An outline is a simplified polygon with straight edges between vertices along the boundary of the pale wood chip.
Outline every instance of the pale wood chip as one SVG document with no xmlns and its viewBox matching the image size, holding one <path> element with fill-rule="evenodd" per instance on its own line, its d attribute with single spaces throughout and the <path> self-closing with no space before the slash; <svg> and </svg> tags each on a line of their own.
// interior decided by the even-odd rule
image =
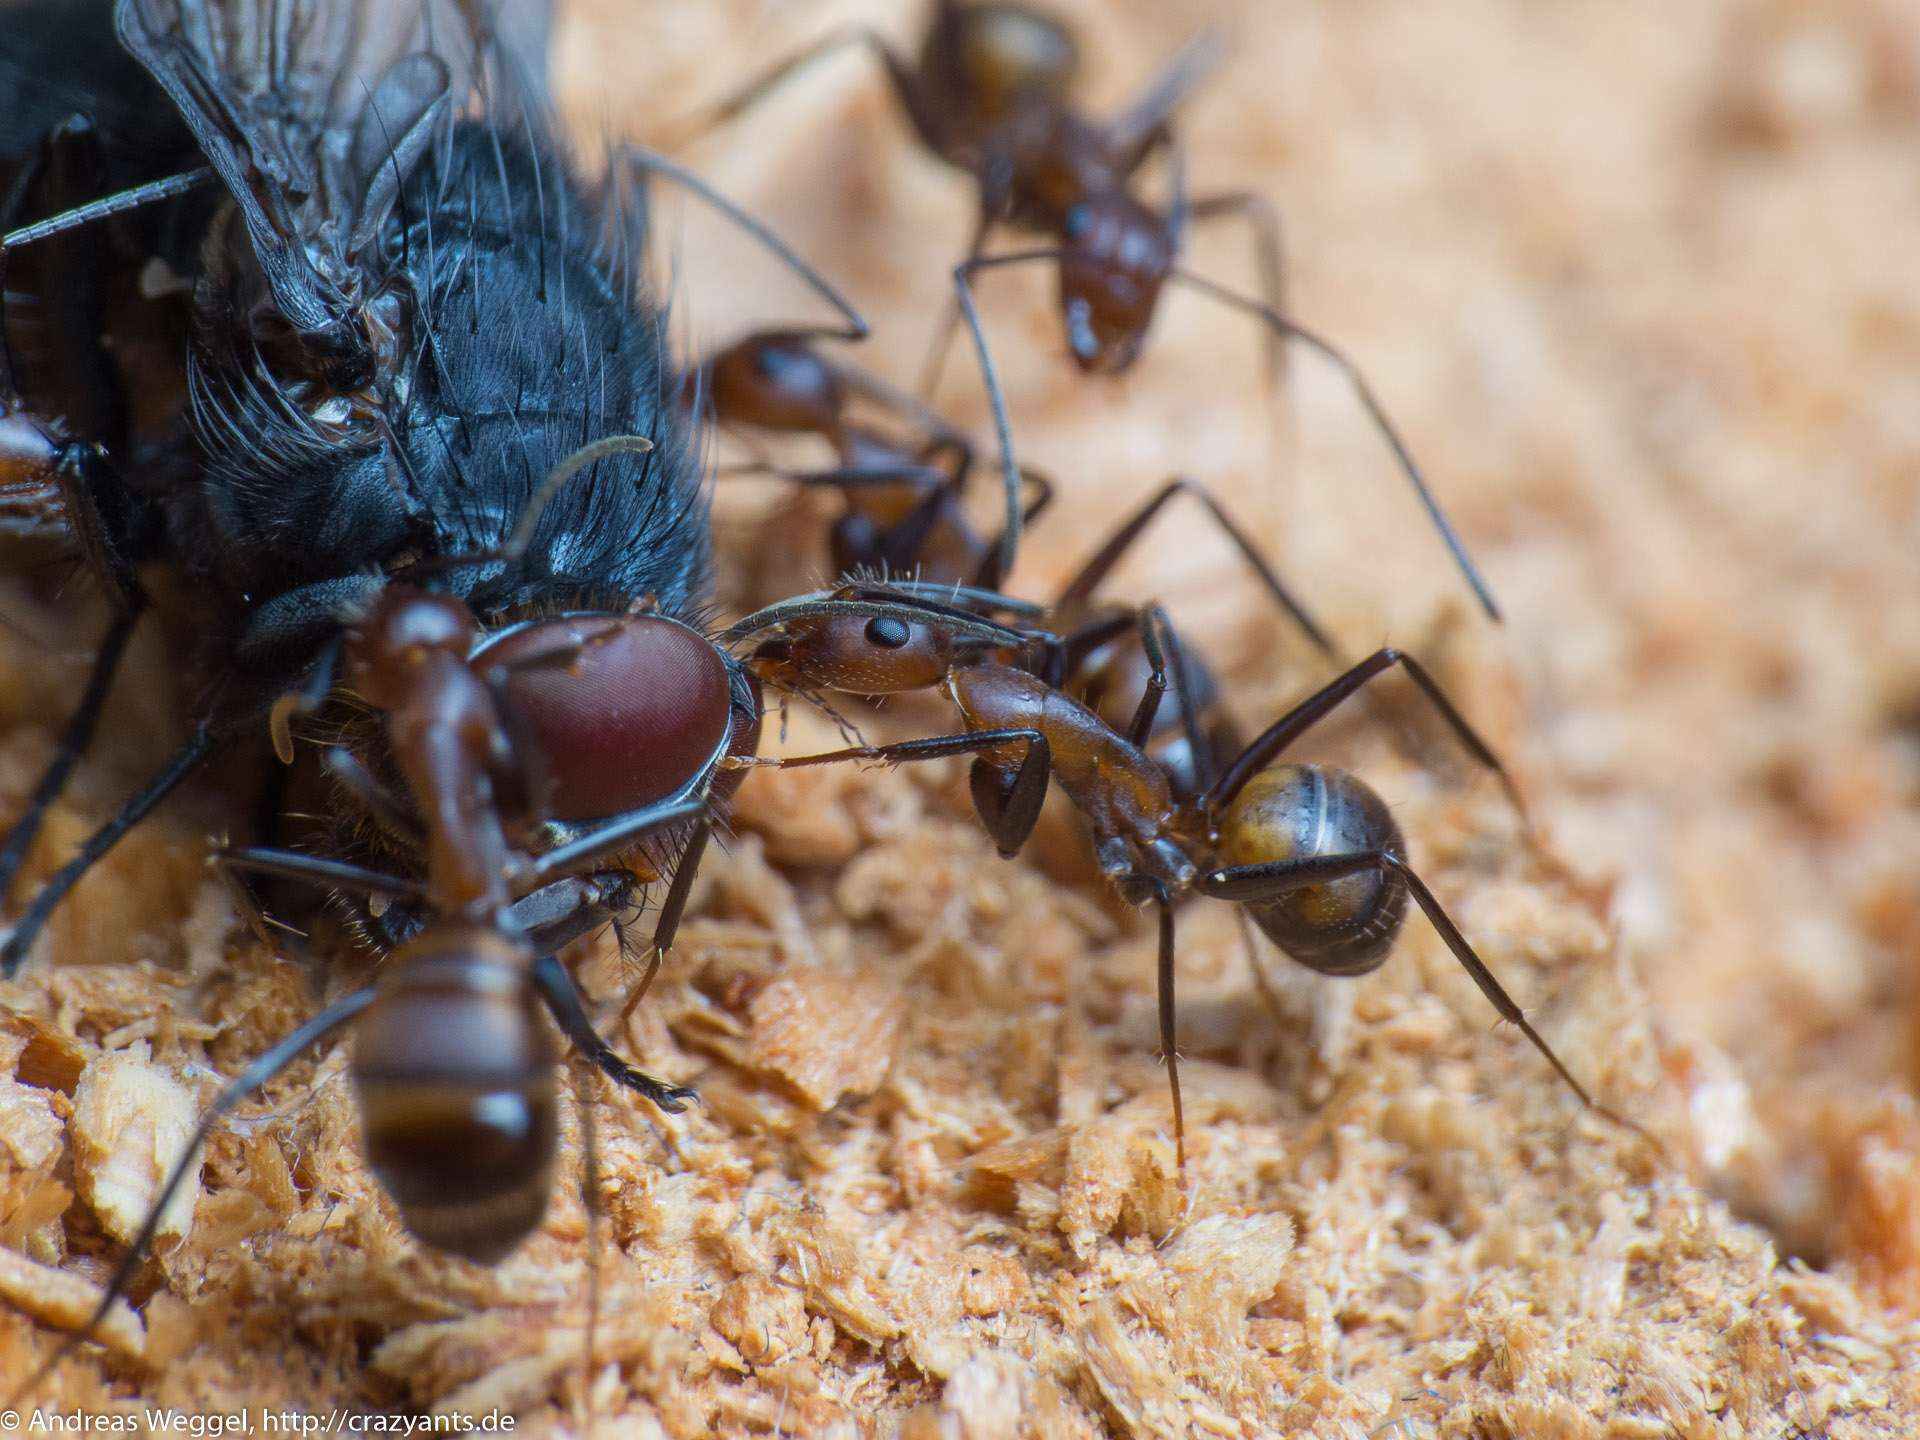
<svg viewBox="0 0 1920 1440">
<path fill-rule="evenodd" d="M 0 1296 L 51 1328 L 74 1333 L 87 1324 L 105 1296 L 106 1287 L 65 1271 L 37 1263 L 12 1250 L 0 1246 Z M 141 1320 L 124 1299 L 117 1299 L 90 1336 L 121 1356 L 136 1360 L 144 1357 L 147 1336 Z"/>
<path fill-rule="evenodd" d="M 788 972 L 758 992 L 750 1007 L 751 1030 L 743 1064 L 775 1075 L 817 1110 L 828 1110 L 843 1096 L 869 1093 L 880 1085 L 891 1065 L 907 1010 L 897 977 L 875 972 L 834 972 L 807 969 Z"/>
<path fill-rule="evenodd" d="M 100 1054 L 90 1061 L 75 1090 L 73 1122 L 75 1172 L 79 1193 L 114 1238 L 129 1243 L 140 1229 L 169 1171 L 183 1156 L 200 1116 L 195 1096 L 166 1070 L 151 1062 L 143 1045 L 127 1052 Z M 199 1192 L 197 1156 L 192 1170 L 170 1200 L 155 1232 L 156 1245 L 179 1241 L 190 1229 Z"/>
</svg>

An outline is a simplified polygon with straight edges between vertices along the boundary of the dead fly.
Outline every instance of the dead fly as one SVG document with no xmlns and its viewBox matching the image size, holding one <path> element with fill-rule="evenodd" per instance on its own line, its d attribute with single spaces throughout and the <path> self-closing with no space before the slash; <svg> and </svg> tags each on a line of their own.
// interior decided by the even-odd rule
<svg viewBox="0 0 1920 1440">
<path fill-rule="evenodd" d="M 1122 731 L 1046 681 L 1043 661 L 1057 637 L 987 621 L 908 589 L 852 586 L 776 604 L 732 626 L 725 638 L 739 643 L 767 633 L 749 662 L 767 681 L 869 695 L 939 688 L 955 705 L 962 727 L 953 734 L 758 763 L 789 767 L 867 760 L 898 763 L 970 754 L 972 797 L 982 822 L 1004 856 L 1017 854 L 1033 831 L 1050 782 L 1055 780 L 1087 822 L 1100 868 L 1125 900 L 1158 911 L 1159 1036 L 1168 1068 L 1178 1160 L 1185 1183 L 1184 1131 L 1175 1042 L 1175 904 L 1190 893 L 1232 901 L 1289 957 L 1325 975 L 1356 977 L 1383 964 L 1414 901 L 1501 1016 L 1519 1028 L 1586 1105 L 1602 1111 L 1536 1032 L 1409 863 L 1402 835 L 1382 800 L 1358 776 L 1329 767 L 1280 761 L 1289 746 L 1372 679 L 1397 666 L 1413 680 L 1472 756 L 1496 775 L 1518 809 L 1520 798 L 1500 762 L 1417 662 L 1397 650 L 1381 649 L 1305 699 L 1249 743 L 1198 794 L 1178 795 L 1173 775 L 1145 751 L 1164 695 L 1173 689 L 1192 754 L 1208 750 L 1175 640 L 1157 606 L 1138 611 L 1135 624 L 1152 673 L 1136 712 Z"/>
<path fill-rule="evenodd" d="M 631 906 L 639 885 L 672 877 L 654 937 L 653 964 L 671 940 L 711 826 L 760 730 L 759 692 L 751 674 L 701 632 L 711 554 L 697 429 L 687 418 L 659 304 L 647 297 L 638 176 L 662 172 L 694 188 L 782 256 L 862 334 L 860 318 L 755 222 L 658 157 L 620 150 L 602 185 L 580 179 L 550 129 L 541 100 L 545 21 L 537 6 L 505 6 L 499 35 L 455 0 L 400 5 L 289 0 L 119 0 L 111 24 L 125 55 L 100 68 L 34 6 L 8 10 L 0 47 L 21 73 L 52 78 L 35 114 L 81 113 L 14 151 L 4 224 L 12 385 L 0 430 L 8 496 L 57 521 L 117 607 L 81 705 L 0 855 L 2 892 L 91 737 L 118 662 L 160 571 L 193 596 L 205 696 L 190 739 L 33 897 L 0 949 L 9 976 L 77 880 L 188 777 L 251 736 L 319 774 L 324 825 L 306 849 L 244 849 L 228 862 L 338 891 L 390 957 L 380 987 L 341 999 L 253 1064 L 217 1101 L 209 1125 L 302 1051 L 364 1012 L 356 1062 L 373 1159 L 416 1235 L 479 1260 L 505 1253 L 540 1219 L 549 1188 L 552 1068 L 540 1008 L 606 1073 L 669 1108 L 686 1095 L 630 1069 L 595 1036 L 557 949 Z M 143 277 L 125 291 L 74 260 L 96 244 Z M 128 373 L 120 338 L 134 325 L 155 336 L 156 374 Z M 78 78 L 96 73 L 128 88 L 89 91 Z M 99 199 L 80 192 L 96 178 L 124 187 Z M 106 416 L 100 435 L 66 421 Z"/>
</svg>

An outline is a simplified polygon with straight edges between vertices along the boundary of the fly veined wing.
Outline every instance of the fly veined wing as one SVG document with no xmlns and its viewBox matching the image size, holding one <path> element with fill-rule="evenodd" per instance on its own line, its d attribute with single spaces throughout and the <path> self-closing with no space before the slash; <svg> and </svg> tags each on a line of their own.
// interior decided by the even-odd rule
<svg viewBox="0 0 1920 1440">
<path fill-rule="evenodd" d="M 547 14 L 545 5 L 514 3 L 501 12 L 504 26 L 496 32 L 487 0 L 119 0 L 115 20 L 122 42 L 166 91 L 240 210 L 255 259 L 281 314 L 297 331 L 337 332 L 363 297 L 359 259 L 436 130 L 473 95 L 493 109 L 537 106 L 543 89 Z"/>
</svg>

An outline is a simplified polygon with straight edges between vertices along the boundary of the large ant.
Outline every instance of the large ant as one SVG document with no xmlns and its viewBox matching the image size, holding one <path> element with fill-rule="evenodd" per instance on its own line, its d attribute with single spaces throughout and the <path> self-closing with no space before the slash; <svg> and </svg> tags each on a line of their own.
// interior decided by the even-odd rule
<svg viewBox="0 0 1920 1440">
<path fill-rule="evenodd" d="M 559 951 L 631 903 L 637 885 L 678 860 L 656 932 L 649 982 L 676 930 L 714 817 L 744 774 L 722 762 L 750 757 L 757 748 L 761 710 L 756 679 L 695 630 L 650 612 L 555 616 L 489 636 L 463 600 L 397 581 L 383 587 L 341 638 L 342 681 L 383 720 L 386 756 L 406 787 L 396 794 L 344 745 L 326 752 L 329 771 L 401 856 L 425 869 L 423 880 L 300 851 L 250 846 L 218 852 L 227 871 L 280 876 L 349 895 L 388 898 L 376 922 L 388 954 L 376 980 L 337 1000 L 259 1057 L 215 1097 L 85 1323 L 20 1388 L 25 1395 L 100 1323 L 143 1264 L 172 1197 L 196 1166 L 199 1149 L 223 1118 L 314 1045 L 351 1023 L 356 1027 L 352 1070 L 369 1161 L 416 1238 L 483 1265 L 504 1258 L 536 1227 L 548 1205 L 559 1136 L 555 1052 L 540 1014 L 547 1013 L 588 1063 L 671 1114 L 683 1111 L 696 1094 L 633 1069 L 597 1034 Z M 651 448 L 638 436 L 596 441 L 551 475 L 515 533 L 518 539 L 569 474 L 615 451 Z M 671 692 L 636 708 L 633 690 L 672 677 Z M 636 709 L 656 744 L 634 745 Z M 512 546 L 462 563 L 516 559 Z"/>
<path fill-rule="evenodd" d="M 1279 762 L 1285 749 L 1371 680 L 1396 666 L 1413 680 L 1475 760 L 1493 772 L 1524 821 L 1522 798 L 1502 763 L 1414 658 L 1390 647 L 1378 650 L 1295 706 L 1248 744 L 1204 791 L 1182 798 L 1165 769 L 1142 749 L 1170 687 L 1185 718 L 1196 713 L 1175 640 L 1156 606 L 1141 611 L 1137 625 L 1151 665 L 1150 683 L 1124 733 L 1037 674 L 1055 637 L 993 622 L 900 588 L 849 586 L 772 605 L 732 626 L 721 639 L 737 644 L 772 630 L 747 660 L 764 681 L 873 695 L 940 687 L 954 703 L 963 727 L 958 733 L 754 763 L 787 768 L 866 760 L 899 763 L 972 754 L 971 793 L 981 821 L 1003 855 L 1016 855 L 1034 830 L 1050 780 L 1056 780 L 1090 827 L 1098 864 L 1127 902 L 1158 909 L 1159 1036 L 1168 1067 L 1178 1162 L 1185 1175 L 1184 1123 L 1175 1044 L 1175 903 L 1189 892 L 1232 901 L 1288 956 L 1321 974 L 1357 977 L 1385 962 L 1412 898 L 1500 1015 L 1518 1027 L 1587 1106 L 1614 1119 L 1569 1072 L 1478 956 L 1407 859 L 1405 841 L 1385 804 L 1360 777 L 1328 766 Z M 1184 718 L 1195 751 L 1205 743 Z"/>
<path fill-rule="evenodd" d="M 967 321 L 986 376 L 1006 475 L 1017 475 L 1005 409 L 972 294 L 972 279 L 986 270 L 1037 263 L 1055 263 L 1070 351 L 1084 370 L 1115 374 L 1134 363 L 1164 286 L 1171 279 L 1265 324 L 1271 357 L 1289 340 L 1307 345 L 1339 369 L 1384 437 L 1483 608 L 1497 620 L 1498 606 L 1371 388 L 1345 352 L 1285 314 L 1278 223 L 1268 202 L 1247 191 L 1189 198 L 1170 124 L 1172 114 L 1216 61 L 1219 47 L 1210 36 L 1189 45 L 1118 117 L 1102 124 L 1071 108 L 1068 91 L 1078 65 L 1078 46 L 1065 23 L 1037 9 L 1000 0 L 939 0 L 915 64 L 907 62 L 880 33 L 863 26 L 834 32 L 785 60 L 689 122 L 689 135 L 740 116 L 812 62 L 850 46 L 863 46 L 878 59 L 919 137 L 933 153 L 972 176 L 980 192 L 980 213 L 968 254 L 953 272 L 960 316 Z M 1265 294 L 1257 301 L 1194 273 L 1178 264 L 1188 224 L 1233 216 L 1249 220 L 1259 241 Z M 1133 196 L 1128 183 L 1149 157 L 1165 147 L 1175 160 L 1172 205 L 1162 213 Z M 990 255 L 983 252 L 993 229 L 1004 223 L 1046 236 L 1051 244 Z M 935 364 L 945 354 L 956 318 L 950 308 L 934 350 Z"/>
</svg>

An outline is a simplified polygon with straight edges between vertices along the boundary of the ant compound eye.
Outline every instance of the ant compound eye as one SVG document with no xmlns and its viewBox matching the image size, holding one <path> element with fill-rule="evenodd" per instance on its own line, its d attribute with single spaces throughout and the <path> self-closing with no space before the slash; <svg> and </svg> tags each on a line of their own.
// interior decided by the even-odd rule
<svg viewBox="0 0 1920 1440">
<path fill-rule="evenodd" d="M 1064 233 L 1068 239 L 1077 239 L 1084 235 L 1091 226 L 1093 218 L 1091 207 L 1084 201 L 1071 206 L 1064 218 Z"/>
<path fill-rule="evenodd" d="M 894 617 L 878 616 L 868 620 L 864 633 L 866 640 L 877 647 L 892 650 L 901 649 L 908 645 L 912 637 L 912 629 L 907 623 Z"/>
</svg>

